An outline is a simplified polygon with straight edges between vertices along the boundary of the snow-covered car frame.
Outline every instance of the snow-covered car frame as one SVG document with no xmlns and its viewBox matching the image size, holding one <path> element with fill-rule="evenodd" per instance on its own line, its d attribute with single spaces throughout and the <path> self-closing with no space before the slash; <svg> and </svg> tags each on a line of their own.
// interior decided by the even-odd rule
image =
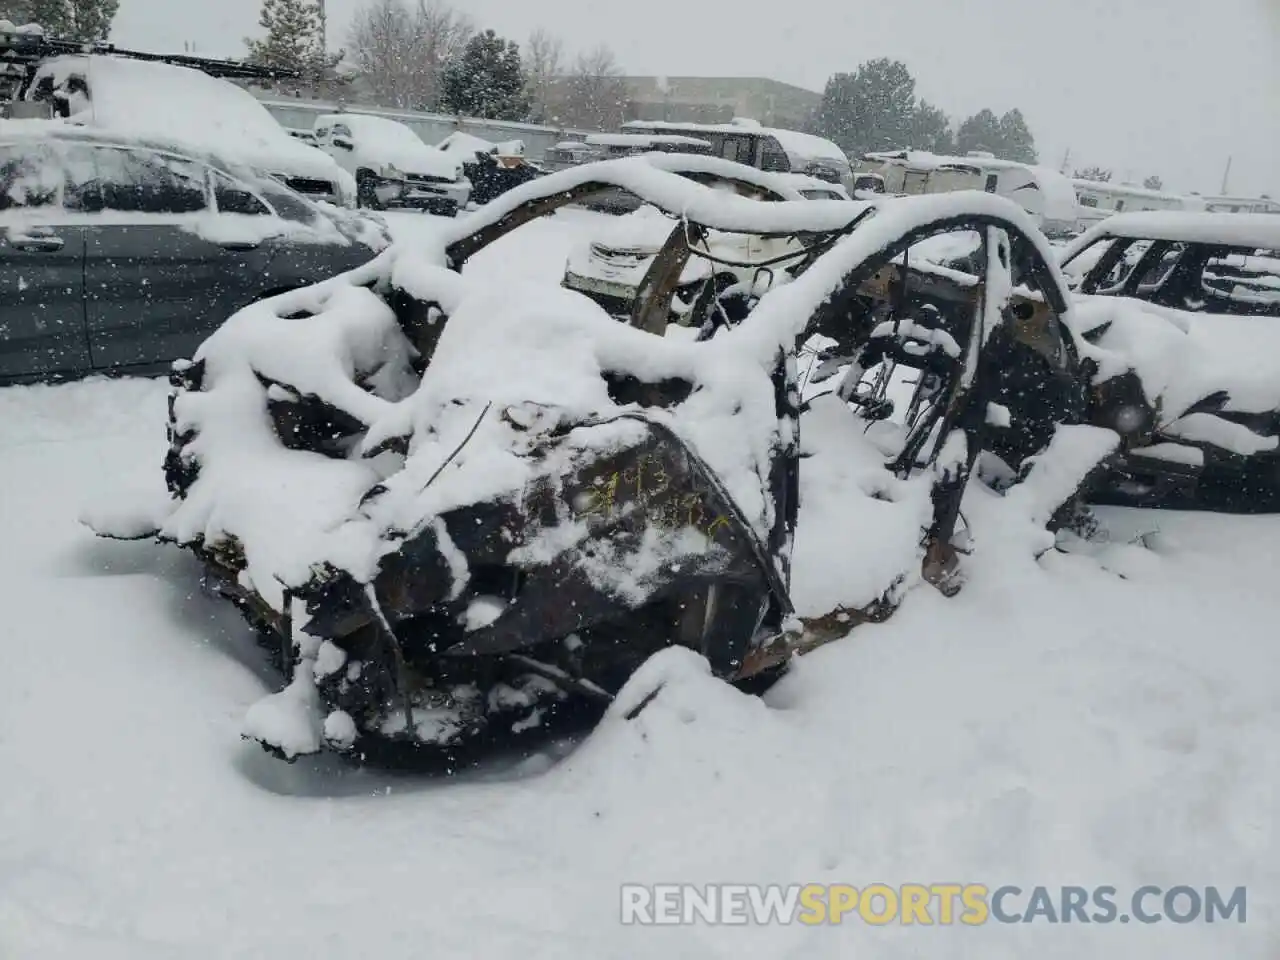
<svg viewBox="0 0 1280 960">
<path fill-rule="evenodd" d="M 929 581 L 949 596 L 960 589 L 959 506 L 981 457 L 995 456 L 1007 469 L 994 481 L 1040 531 L 1080 526 L 1080 493 L 1151 438 L 1156 409 L 1136 372 L 1072 331 L 1074 309 L 1045 239 L 1012 202 L 976 192 L 858 204 L 847 201 L 759 202 L 713 190 L 639 158 L 590 164 L 544 177 L 451 224 L 432 249 L 394 246 L 364 268 L 241 310 L 173 373 L 166 477 L 173 501 L 150 535 L 192 550 L 203 562 L 208 582 L 258 627 L 290 681 L 248 712 L 244 734 L 286 759 L 330 748 L 362 760 L 461 761 L 474 751 L 608 702 L 647 657 L 672 643 L 695 649 L 721 679 L 751 690 L 767 686 L 797 655 L 894 612 L 912 583 Z M 790 568 L 804 459 L 799 351 L 814 333 L 831 338 L 825 366 L 845 372 L 835 401 L 866 432 L 893 409 L 873 371 L 898 363 L 919 371 L 899 440 L 880 464 L 916 492 L 919 522 L 906 525 L 913 564 L 884 577 L 870 602 L 798 617 Z M 652 265 L 629 323 L 617 321 L 588 299 L 549 282 L 533 288 L 468 287 L 462 268 L 472 257 L 513 230 L 596 191 L 626 189 L 681 219 Z M 692 238 L 709 229 L 807 237 L 807 261 L 736 324 L 718 322 L 710 303 L 696 337 L 665 336 L 671 298 Z M 979 278 L 908 259 L 914 243 L 950 230 L 979 231 L 987 268 Z M 849 498 L 906 506 L 907 487 L 849 489 Z M 891 545 L 867 542 L 850 548 L 875 553 Z"/>
<path fill-rule="evenodd" d="M 637 300 L 641 284 L 653 260 L 671 230 L 670 214 L 643 204 L 632 194 L 617 190 L 628 201 L 621 206 L 636 208 L 600 225 L 600 229 L 571 249 L 561 284 L 588 296 L 614 315 L 629 313 Z M 750 298 L 764 292 L 778 277 L 803 259 L 806 242 L 798 235 L 771 236 L 747 233 L 707 231 L 685 262 L 673 305 L 673 322 L 688 314 L 708 275 L 712 277 L 716 300 L 726 312 L 740 318 Z M 843 187 L 801 174 L 769 172 L 717 157 L 674 153 L 652 156 L 650 163 L 698 182 L 727 189 L 762 202 L 799 201 L 809 199 L 852 200 Z"/>
<path fill-rule="evenodd" d="M 1111 216 L 1092 227 L 1062 250 L 1060 263 L 1069 284 L 1080 294 L 1094 296 L 1124 296 L 1179 310 L 1224 315 L 1280 316 L 1280 218 L 1272 214 L 1234 214 L 1176 211 L 1152 211 Z"/>
</svg>

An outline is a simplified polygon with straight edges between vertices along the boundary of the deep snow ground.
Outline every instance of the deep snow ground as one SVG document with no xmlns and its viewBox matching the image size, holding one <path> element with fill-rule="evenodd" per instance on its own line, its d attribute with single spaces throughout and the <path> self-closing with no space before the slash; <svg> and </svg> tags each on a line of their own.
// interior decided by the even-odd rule
<svg viewBox="0 0 1280 960">
<path fill-rule="evenodd" d="M 118 503 L 161 484 L 165 384 L 151 380 L 0 390 L 0 651 L 0 958 L 464 957 L 875 958 L 1266 958 L 1280 955 L 1280 861 L 1276 851 L 1280 662 L 1276 644 L 1280 519 L 1107 511 L 1115 546 L 1091 556 L 1049 553 L 1041 562 L 979 532 L 968 585 L 955 600 L 917 588 L 894 618 L 807 656 L 763 703 L 685 671 L 635 723 L 610 719 L 574 752 L 450 780 L 356 771 L 330 761 L 281 765 L 238 738 L 243 710 L 275 683 L 235 612 L 199 592 L 195 564 L 169 548 L 98 541 L 76 521 L 83 504 Z M 1070 884 L 1249 886 L 1246 925 L 898 927 L 638 928 L 618 925 L 619 882 L 742 882 Z M 473 269 L 554 272 L 581 216 L 558 217 L 518 251 L 488 250 Z M 886 546 L 841 528 L 848 541 L 830 546 L 832 572 Z M 839 504 L 824 486 L 807 503 Z M 825 526 L 808 505 L 801 525 Z M 1151 530 L 1150 548 L 1126 543 Z"/>
</svg>

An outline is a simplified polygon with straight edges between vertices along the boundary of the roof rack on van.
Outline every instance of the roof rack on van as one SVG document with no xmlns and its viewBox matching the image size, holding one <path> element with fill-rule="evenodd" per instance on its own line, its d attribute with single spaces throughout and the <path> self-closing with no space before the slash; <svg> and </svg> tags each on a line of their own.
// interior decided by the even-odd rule
<svg viewBox="0 0 1280 960">
<path fill-rule="evenodd" d="M 10 29 L 7 22 L 0 26 L 0 68 L 8 67 L 10 74 L 15 67 L 25 67 L 28 72 L 41 61 L 54 56 L 79 54 L 106 55 L 164 63 L 196 69 L 215 77 L 231 79 L 301 79 L 299 71 L 258 65 L 239 60 L 203 58 L 184 54 L 161 54 L 125 49 L 106 42 L 85 42 L 48 37 L 27 27 Z"/>
</svg>

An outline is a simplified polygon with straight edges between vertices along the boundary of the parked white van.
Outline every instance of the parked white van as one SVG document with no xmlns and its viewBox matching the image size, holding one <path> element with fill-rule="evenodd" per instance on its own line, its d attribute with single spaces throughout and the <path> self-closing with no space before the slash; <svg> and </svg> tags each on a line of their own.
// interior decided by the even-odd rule
<svg viewBox="0 0 1280 960">
<path fill-rule="evenodd" d="M 1114 183 L 1077 178 L 1072 181 L 1078 200 L 1081 226 L 1085 229 L 1117 213 L 1166 210 L 1181 211 L 1204 211 L 1206 207 L 1204 198 L 1148 189 L 1132 183 Z"/>
<path fill-rule="evenodd" d="M 1071 181 L 1059 172 L 1046 167 L 999 159 L 989 154 L 975 152 L 963 157 L 938 155 L 922 151 L 905 150 L 892 152 L 868 153 L 859 162 L 859 171 L 879 173 L 884 179 L 885 193 L 914 195 L 966 190 L 978 190 L 1005 196 L 1022 206 L 1035 220 L 1045 234 L 1051 237 L 1073 235 L 1080 229 L 1076 194 Z"/>
</svg>

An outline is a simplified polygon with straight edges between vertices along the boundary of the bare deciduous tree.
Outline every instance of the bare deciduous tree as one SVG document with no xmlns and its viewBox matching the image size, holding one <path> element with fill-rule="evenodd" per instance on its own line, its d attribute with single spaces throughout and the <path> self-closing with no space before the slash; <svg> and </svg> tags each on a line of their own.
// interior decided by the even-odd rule
<svg viewBox="0 0 1280 960">
<path fill-rule="evenodd" d="M 412 20 L 401 0 L 373 0 L 357 12 L 350 27 L 348 46 L 350 60 L 369 85 L 373 95 L 380 103 L 403 108 L 411 107 L 413 80 L 410 50 L 412 38 Z"/>
<path fill-rule="evenodd" d="M 539 27 L 531 33 L 525 48 L 524 61 L 526 80 L 526 90 L 531 106 L 531 119 L 539 121 L 548 119 L 551 113 L 549 106 L 552 96 L 553 83 L 562 72 L 563 46 L 561 40 Z"/>
<path fill-rule="evenodd" d="M 602 44 L 587 53 L 579 55 L 569 76 L 564 82 L 564 94 L 560 120 L 567 125 L 589 129 L 607 130 L 615 128 L 626 119 L 631 97 L 630 90 L 623 77 L 622 71 L 610 49 Z"/>
<path fill-rule="evenodd" d="M 370 0 L 357 14 L 351 25 L 348 47 L 350 59 L 364 77 L 377 101 L 396 107 L 428 110 L 438 108 L 440 99 L 440 76 L 445 66 L 467 43 L 475 29 L 471 19 L 439 0 L 419 0 L 412 9 L 402 0 Z"/>
<path fill-rule="evenodd" d="M 412 54 L 414 61 L 412 65 L 419 73 L 422 86 L 420 103 L 431 110 L 439 107 L 441 92 L 440 80 L 445 67 L 463 51 L 476 31 L 475 23 L 468 16 L 437 0 L 418 0 L 414 18 Z"/>
</svg>

